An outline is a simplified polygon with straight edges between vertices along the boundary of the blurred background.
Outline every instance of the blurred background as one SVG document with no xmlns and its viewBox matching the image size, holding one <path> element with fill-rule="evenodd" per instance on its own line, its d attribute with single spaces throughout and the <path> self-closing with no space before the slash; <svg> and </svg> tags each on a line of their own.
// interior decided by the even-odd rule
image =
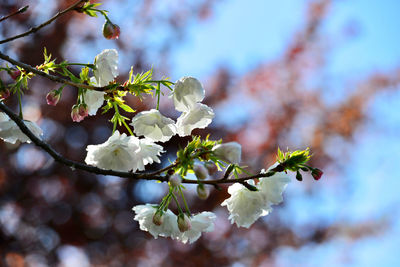
<svg viewBox="0 0 400 267">
<path fill-rule="evenodd" d="M 230 225 L 227 211 L 219 205 L 228 195 L 225 189 L 213 192 L 207 201 L 199 201 L 192 186 L 187 189 L 187 196 L 192 212 L 213 211 L 218 215 L 214 232 L 205 234 L 194 244 L 186 245 L 164 238 L 154 239 L 146 232 L 140 230 L 131 210 L 134 205 L 158 202 L 166 192 L 165 184 L 94 175 L 70 169 L 53 162 L 48 155 L 29 144 L 11 145 L 0 141 L 0 243 L 1 265 L 8 266 L 270 266 L 399 266 L 400 230 L 399 204 L 400 173 L 397 169 L 400 152 L 400 48 L 400 2 L 393 0 L 371 1 L 354 0 L 320 1 L 292 0 L 273 1 L 259 0 L 172 0 L 103 0 L 101 8 L 108 10 L 110 19 L 122 28 L 118 41 L 103 39 L 102 31 L 103 17 L 92 18 L 76 12 L 67 14 L 36 34 L 0 46 L 2 52 L 34 66 L 43 63 L 43 47 L 60 61 L 90 63 L 103 49 L 116 48 L 120 54 L 118 82 L 125 81 L 131 65 L 137 73 L 153 67 L 157 77 L 168 76 L 173 82 L 185 75 L 197 77 L 206 89 L 205 103 L 214 109 L 216 117 L 207 129 L 193 132 L 204 136 L 209 132 L 212 139 L 241 142 L 243 149 L 243 162 L 254 173 L 274 163 L 277 148 L 303 149 L 309 146 L 313 154 L 312 165 L 324 170 L 324 176 L 317 182 L 305 174 L 303 182 L 293 180 L 284 194 L 284 202 L 269 215 L 258 220 L 249 230 Z M 84 161 L 86 145 L 103 143 L 111 135 L 110 115 L 86 118 L 82 123 L 73 123 L 70 117 L 71 108 L 76 98 L 75 88 L 66 87 L 58 107 L 46 106 L 45 95 L 59 85 L 36 76 L 30 83 L 30 89 L 24 97 L 24 114 L 26 118 L 37 122 L 44 131 L 46 140 L 58 151 L 70 159 Z M 41 0 L 3 0 L 0 4 L 0 17 L 28 4 L 29 11 L 0 24 L 0 39 L 12 36 L 46 20 L 58 11 L 72 4 L 72 0 L 47 1 Z M 184 146 L 189 139 L 176 137 L 164 145 L 168 151 L 162 159 L 174 159 L 177 145 Z M 148 98 L 142 103 L 131 96 L 128 103 L 138 111 L 154 107 L 154 99 Z M 175 119 L 179 116 L 166 95 L 162 100 L 161 112 Z M 5 102 L 16 111 L 16 98 L 12 97 Z M 5 83 L 12 83 L 11 79 L 2 73 L 0 77 Z M 157 169 L 163 166 L 155 164 L 150 168 Z"/>
</svg>

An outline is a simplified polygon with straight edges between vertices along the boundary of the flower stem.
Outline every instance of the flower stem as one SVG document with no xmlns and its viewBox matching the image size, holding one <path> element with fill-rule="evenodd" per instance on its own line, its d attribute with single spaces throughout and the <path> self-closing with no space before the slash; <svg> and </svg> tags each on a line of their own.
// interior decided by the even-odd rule
<svg viewBox="0 0 400 267">
<path fill-rule="evenodd" d="M 157 85 L 156 93 L 157 95 L 157 104 L 156 109 L 159 110 L 160 94 L 161 96 L 160 86 L 160 82 L 158 82 Z"/>
<path fill-rule="evenodd" d="M 134 136 L 133 132 L 132 131 L 127 124 L 123 118 L 122 122 L 132 137 L 133 136 Z"/>
<path fill-rule="evenodd" d="M 177 199 L 173 192 L 170 193 L 170 194 L 176 203 L 177 205 L 177 207 L 179 211 L 179 213 L 183 213 L 183 212 Z"/>
<path fill-rule="evenodd" d="M 180 186 L 179 189 L 179 190 L 184 203 L 187 214 L 190 218 L 191 214 L 191 213 L 188 206 L 186 201 L 182 190 Z"/>
</svg>

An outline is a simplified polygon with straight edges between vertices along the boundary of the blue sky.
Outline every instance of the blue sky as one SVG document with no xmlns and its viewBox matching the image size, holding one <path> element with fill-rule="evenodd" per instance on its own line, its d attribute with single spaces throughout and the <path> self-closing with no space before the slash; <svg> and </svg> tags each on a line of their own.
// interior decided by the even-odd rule
<svg viewBox="0 0 400 267">
<path fill-rule="evenodd" d="M 400 156 L 400 112 L 398 111 L 400 94 L 397 90 L 381 93 L 367 106 L 368 122 L 357 131 L 354 143 L 347 148 L 352 151 L 351 157 L 345 165 L 344 175 L 334 186 L 323 181 L 317 184 L 319 192 L 314 196 L 308 197 L 301 183 L 288 188 L 287 205 L 284 212 L 292 215 L 290 221 L 294 226 L 313 221 L 332 223 L 346 222 L 353 225 L 366 220 L 388 222 L 387 231 L 354 242 L 341 235 L 324 244 L 311 244 L 301 249 L 283 248 L 276 253 L 280 266 L 292 266 L 298 264 L 305 266 L 331 266 L 399 266 L 400 260 L 397 255 L 400 244 L 397 238 L 400 232 L 399 215 L 396 210 L 400 203 L 400 172 L 396 170 Z M 243 1 L 236 0 L 220 2 L 212 19 L 206 23 L 194 25 L 190 28 L 187 41 L 174 51 L 171 77 L 175 79 L 188 74 L 205 80 L 218 66 L 225 65 L 230 67 L 239 75 L 244 74 L 261 63 L 280 57 L 290 39 L 303 22 L 306 1 L 293 0 L 273 1 Z M 391 0 L 379 1 L 352 0 L 354 1 L 336 1 L 331 10 L 331 14 L 323 27 L 324 34 L 336 41 L 333 52 L 329 54 L 327 71 L 334 90 L 345 91 L 344 85 L 349 81 L 356 81 L 375 71 L 388 71 L 400 65 L 400 1 Z M 350 22 L 358 26 L 359 35 L 352 39 L 340 40 L 341 29 Z"/>
</svg>

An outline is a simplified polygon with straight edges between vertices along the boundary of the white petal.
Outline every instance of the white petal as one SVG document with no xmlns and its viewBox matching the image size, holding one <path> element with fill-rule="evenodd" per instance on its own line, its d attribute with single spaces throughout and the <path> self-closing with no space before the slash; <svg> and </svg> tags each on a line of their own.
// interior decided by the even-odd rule
<svg viewBox="0 0 400 267">
<path fill-rule="evenodd" d="M 276 173 L 272 176 L 263 178 L 260 178 L 260 181 L 257 186 L 267 201 L 268 201 L 272 204 L 278 204 L 282 202 L 283 200 L 282 194 L 285 189 L 286 188 L 288 183 L 291 181 L 289 177 L 284 173 Z"/>
<path fill-rule="evenodd" d="M 94 71 L 94 75 L 96 79 L 98 86 L 103 87 L 101 86 L 106 86 L 112 81 L 113 81 L 116 76 L 118 76 L 118 54 L 117 50 L 113 49 L 106 49 L 96 56 L 95 61 L 95 65 L 96 69 Z"/>
<path fill-rule="evenodd" d="M 149 139 L 155 142 L 159 141 L 164 142 L 168 141 L 172 136 L 176 134 L 176 128 L 175 123 L 173 120 L 162 115 L 158 110 L 153 109 L 149 111 L 144 111 L 137 114 L 132 120 L 131 124 L 134 128 L 135 134 L 144 136 Z"/>
<path fill-rule="evenodd" d="M 85 102 L 88 106 L 89 111 L 89 115 L 96 115 L 97 110 L 101 107 L 104 101 L 104 98 L 105 92 L 98 91 L 92 90 L 86 90 L 86 91 L 84 94 L 84 98 Z"/>
<path fill-rule="evenodd" d="M 176 123 L 177 129 L 179 136 L 187 136 L 191 134 L 192 130 L 198 128 L 202 129 L 206 127 L 211 123 L 213 118 L 214 118 L 214 114 L 213 110 L 209 107 L 203 104 L 197 103 L 189 112 L 185 112 L 178 118 Z"/>
<path fill-rule="evenodd" d="M 174 105 L 176 110 L 183 112 L 187 112 L 195 106 L 199 102 L 203 100 L 205 95 L 205 91 L 202 85 L 196 78 L 190 77 L 183 77 L 175 83 L 173 94 Z"/>
<path fill-rule="evenodd" d="M 220 158 L 225 161 L 233 164 L 237 164 L 240 163 L 241 159 L 241 146 L 239 143 L 235 142 L 227 142 L 229 143 L 219 144 L 217 145 L 213 148 L 214 154 Z"/>
<path fill-rule="evenodd" d="M 15 144 L 17 141 L 30 143 L 31 141 L 20 129 L 16 123 L 12 120 L 5 114 L 4 113 L 0 113 L 0 139 L 10 143 Z M 41 128 L 35 123 L 30 121 L 24 121 L 24 122 L 27 127 L 34 135 L 40 139 L 43 132 Z"/>
</svg>

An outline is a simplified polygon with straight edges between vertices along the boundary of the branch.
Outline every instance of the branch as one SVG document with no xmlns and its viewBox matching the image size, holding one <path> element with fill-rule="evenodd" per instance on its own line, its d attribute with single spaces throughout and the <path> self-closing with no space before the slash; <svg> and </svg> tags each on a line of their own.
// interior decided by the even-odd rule
<svg viewBox="0 0 400 267">
<path fill-rule="evenodd" d="M 56 82 L 69 85 L 75 87 L 80 88 L 84 88 L 92 90 L 101 91 L 107 92 L 108 89 L 113 86 L 98 87 L 80 83 L 76 83 L 64 78 L 49 74 L 48 74 L 33 67 L 25 63 L 13 59 L 6 55 L 1 52 L 0 53 L 0 58 L 11 63 L 24 69 L 28 71 L 46 78 L 55 82 Z"/>
<path fill-rule="evenodd" d="M 30 7 L 27 5 L 10 14 L 5 16 L 3 16 L 0 18 L 0 22 L 1 22 L 8 19 L 9 18 L 15 15 L 22 13 L 23 13 Z"/>
<path fill-rule="evenodd" d="M 32 142 L 50 155 L 55 161 L 60 163 L 73 169 L 79 169 L 90 173 L 115 176 L 123 178 L 128 178 L 138 180 L 142 179 L 145 180 L 155 180 L 163 182 L 168 182 L 169 178 L 168 174 L 165 176 L 159 175 L 163 172 L 176 167 L 178 163 L 175 163 L 167 167 L 151 173 L 139 173 L 125 172 L 110 170 L 105 170 L 92 166 L 68 159 L 56 151 L 48 144 L 40 139 L 31 132 L 20 118 L 5 105 L 0 100 L 0 109 L 8 115 L 10 119 L 14 121 L 20 129 Z M 237 182 L 241 183 L 251 179 L 273 176 L 276 172 L 275 169 L 266 173 L 262 173 L 251 176 L 234 179 L 221 179 L 201 181 L 200 183 L 212 185 L 218 189 L 218 184 L 236 183 Z M 193 184 L 198 184 L 197 180 L 182 179 L 182 183 Z"/>
<path fill-rule="evenodd" d="M 34 27 L 27 31 L 21 34 L 5 39 L 0 41 L 0 44 L 6 43 L 22 37 L 24 37 L 32 33 L 34 33 L 41 29 L 42 28 L 48 25 L 61 16 L 70 11 L 73 10 L 80 4 L 87 1 L 88 0 L 79 0 L 72 5 L 66 9 L 58 13 L 48 20 L 36 27 Z"/>
<path fill-rule="evenodd" d="M 165 177 L 151 173 L 140 174 L 136 173 L 128 172 L 123 172 L 110 170 L 106 170 L 95 167 L 71 160 L 66 158 L 56 151 L 49 145 L 37 137 L 29 130 L 21 119 L 15 114 L 5 105 L 0 101 L 0 109 L 8 115 L 17 125 L 24 134 L 28 136 L 33 143 L 38 146 L 46 152 L 56 161 L 71 168 L 83 170 L 92 173 L 106 175 L 110 175 L 117 176 L 123 178 L 140 179 L 151 180 L 168 181 Z"/>
</svg>

